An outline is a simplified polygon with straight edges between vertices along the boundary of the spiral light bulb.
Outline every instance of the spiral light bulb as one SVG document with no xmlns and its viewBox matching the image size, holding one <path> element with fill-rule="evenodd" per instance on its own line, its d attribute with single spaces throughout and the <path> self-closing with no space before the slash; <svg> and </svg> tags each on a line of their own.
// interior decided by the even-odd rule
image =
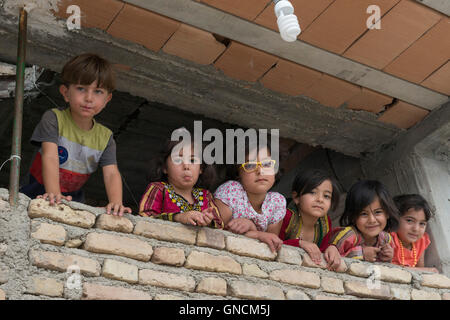
<svg viewBox="0 0 450 320">
<path fill-rule="evenodd" d="M 291 42 L 296 41 L 297 38 L 301 31 L 299 23 L 296 15 L 294 15 L 294 8 L 290 2 L 286 0 L 282 0 L 276 2 L 274 10 L 277 17 L 277 22 L 281 37 L 284 41 Z"/>
</svg>

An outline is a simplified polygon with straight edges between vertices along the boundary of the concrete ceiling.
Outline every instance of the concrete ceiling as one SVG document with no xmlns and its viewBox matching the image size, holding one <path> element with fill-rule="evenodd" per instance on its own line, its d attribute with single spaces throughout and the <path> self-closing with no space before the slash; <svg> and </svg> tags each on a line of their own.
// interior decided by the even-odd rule
<svg viewBox="0 0 450 320">
<path fill-rule="evenodd" d="M 450 19 L 444 14 L 412 0 L 360 0 L 356 3 L 352 0 L 292 0 L 302 28 L 299 39 L 293 43 L 283 42 L 278 33 L 270 0 L 154 0 L 150 1 L 132 0 L 121 1 L 115 0 L 61 0 L 59 4 L 58 21 L 31 14 L 28 62 L 59 71 L 68 57 L 85 51 L 98 52 L 114 63 L 118 69 L 119 89 L 151 100 L 168 104 L 182 109 L 246 127 L 265 128 L 279 128 L 282 136 L 315 146 L 319 145 L 356 157 L 374 150 L 420 122 L 447 101 L 450 89 Z M 0 55 L 14 62 L 17 39 L 17 17 L 1 11 L 0 34 L 5 45 L 0 46 Z M 65 27 L 66 9 L 71 4 L 80 5 L 82 16 L 82 29 L 69 32 Z M 368 4 L 378 4 L 382 10 L 381 30 L 367 30 Z M 437 10 L 445 10 L 445 5 L 438 6 Z"/>
</svg>

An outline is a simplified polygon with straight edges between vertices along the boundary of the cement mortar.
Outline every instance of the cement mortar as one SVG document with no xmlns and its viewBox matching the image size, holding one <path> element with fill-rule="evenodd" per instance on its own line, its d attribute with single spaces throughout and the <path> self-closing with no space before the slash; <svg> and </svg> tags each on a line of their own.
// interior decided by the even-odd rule
<svg viewBox="0 0 450 320">
<path fill-rule="evenodd" d="M 30 264 L 28 254 L 30 247 L 30 220 L 27 213 L 28 205 L 30 198 L 22 194 L 19 194 L 18 206 L 13 210 L 8 206 L 7 210 L 0 212 L 1 221 L 0 226 L 0 233 L 2 236 L 2 242 L 5 241 L 8 247 L 5 253 L 0 260 L 10 270 L 8 280 L 2 287 L 8 292 L 8 299 L 20 299 L 26 288 L 28 278 L 33 274 L 30 269 Z M 0 191 L 0 198 L 7 201 L 9 196 L 8 190 L 2 188 Z"/>
</svg>

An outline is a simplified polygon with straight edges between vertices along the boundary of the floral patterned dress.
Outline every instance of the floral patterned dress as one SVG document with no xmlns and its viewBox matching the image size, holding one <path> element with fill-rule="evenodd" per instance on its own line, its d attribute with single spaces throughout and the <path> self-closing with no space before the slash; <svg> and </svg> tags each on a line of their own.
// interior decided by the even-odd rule
<svg viewBox="0 0 450 320">
<path fill-rule="evenodd" d="M 266 231 L 268 226 L 268 225 L 276 223 L 283 219 L 286 213 L 286 199 L 280 193 L 274 192 L 269 192 L 267 193 L 262 205 L 262 213 L 256 212 L 253 208 L 242 185 L 237 181 L 230 180 L 219 186 L 214 194 L 215 198 L 220 200 L 229 207 L 232 212 L 232 218 L 246 218 L 253 221 L 259 231 Z"/>
</svg>

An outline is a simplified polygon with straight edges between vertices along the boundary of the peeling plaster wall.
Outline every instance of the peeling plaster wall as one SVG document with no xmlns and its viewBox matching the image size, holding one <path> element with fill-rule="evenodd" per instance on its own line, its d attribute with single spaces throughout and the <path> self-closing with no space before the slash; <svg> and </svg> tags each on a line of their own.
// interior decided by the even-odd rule
<svg viewBox="0 0 450 320">
<path fill-rule="evenodd" d="M 204 115 L 210 118 L 244 127 L 261 128 L 279 128 L 282 136 L 313 146 L 322 146 L 350 156 L 360 157 L 362 152 L 367 152 L 379 145 L 390 141 L 402 130 L 392 125 L 379 122 L 375 114 L 346 109 L 344 105 L 339 108 L 326 107 L 311 99 L 303 96 L 292 97 L 266 89 L 261 84 L 231 79 L 212 66 L 202 66 L 186 60 L 160 52 L 154 52 L 134 43 L 116 38 L 98 29 L 86 28 L 68 32 L 63 20 L 33 23 L 30 19 L 27 62 L 58 72 L 71 56 L 85 52 L 97 52 L 115 64 L 127 63 L 125 70 L 118 72 L 118 89 L 124 92 L 166 105 L 174 106 L 185 111 Z M 0 32 L 7 45 L 0 47 L 0 58 L 12 63 L 16 57 L 17 29 L 17 17 L 1 12 Z M 36 18 L 44 19 L 44 15 L 36 15 Z"/>
</svg>

